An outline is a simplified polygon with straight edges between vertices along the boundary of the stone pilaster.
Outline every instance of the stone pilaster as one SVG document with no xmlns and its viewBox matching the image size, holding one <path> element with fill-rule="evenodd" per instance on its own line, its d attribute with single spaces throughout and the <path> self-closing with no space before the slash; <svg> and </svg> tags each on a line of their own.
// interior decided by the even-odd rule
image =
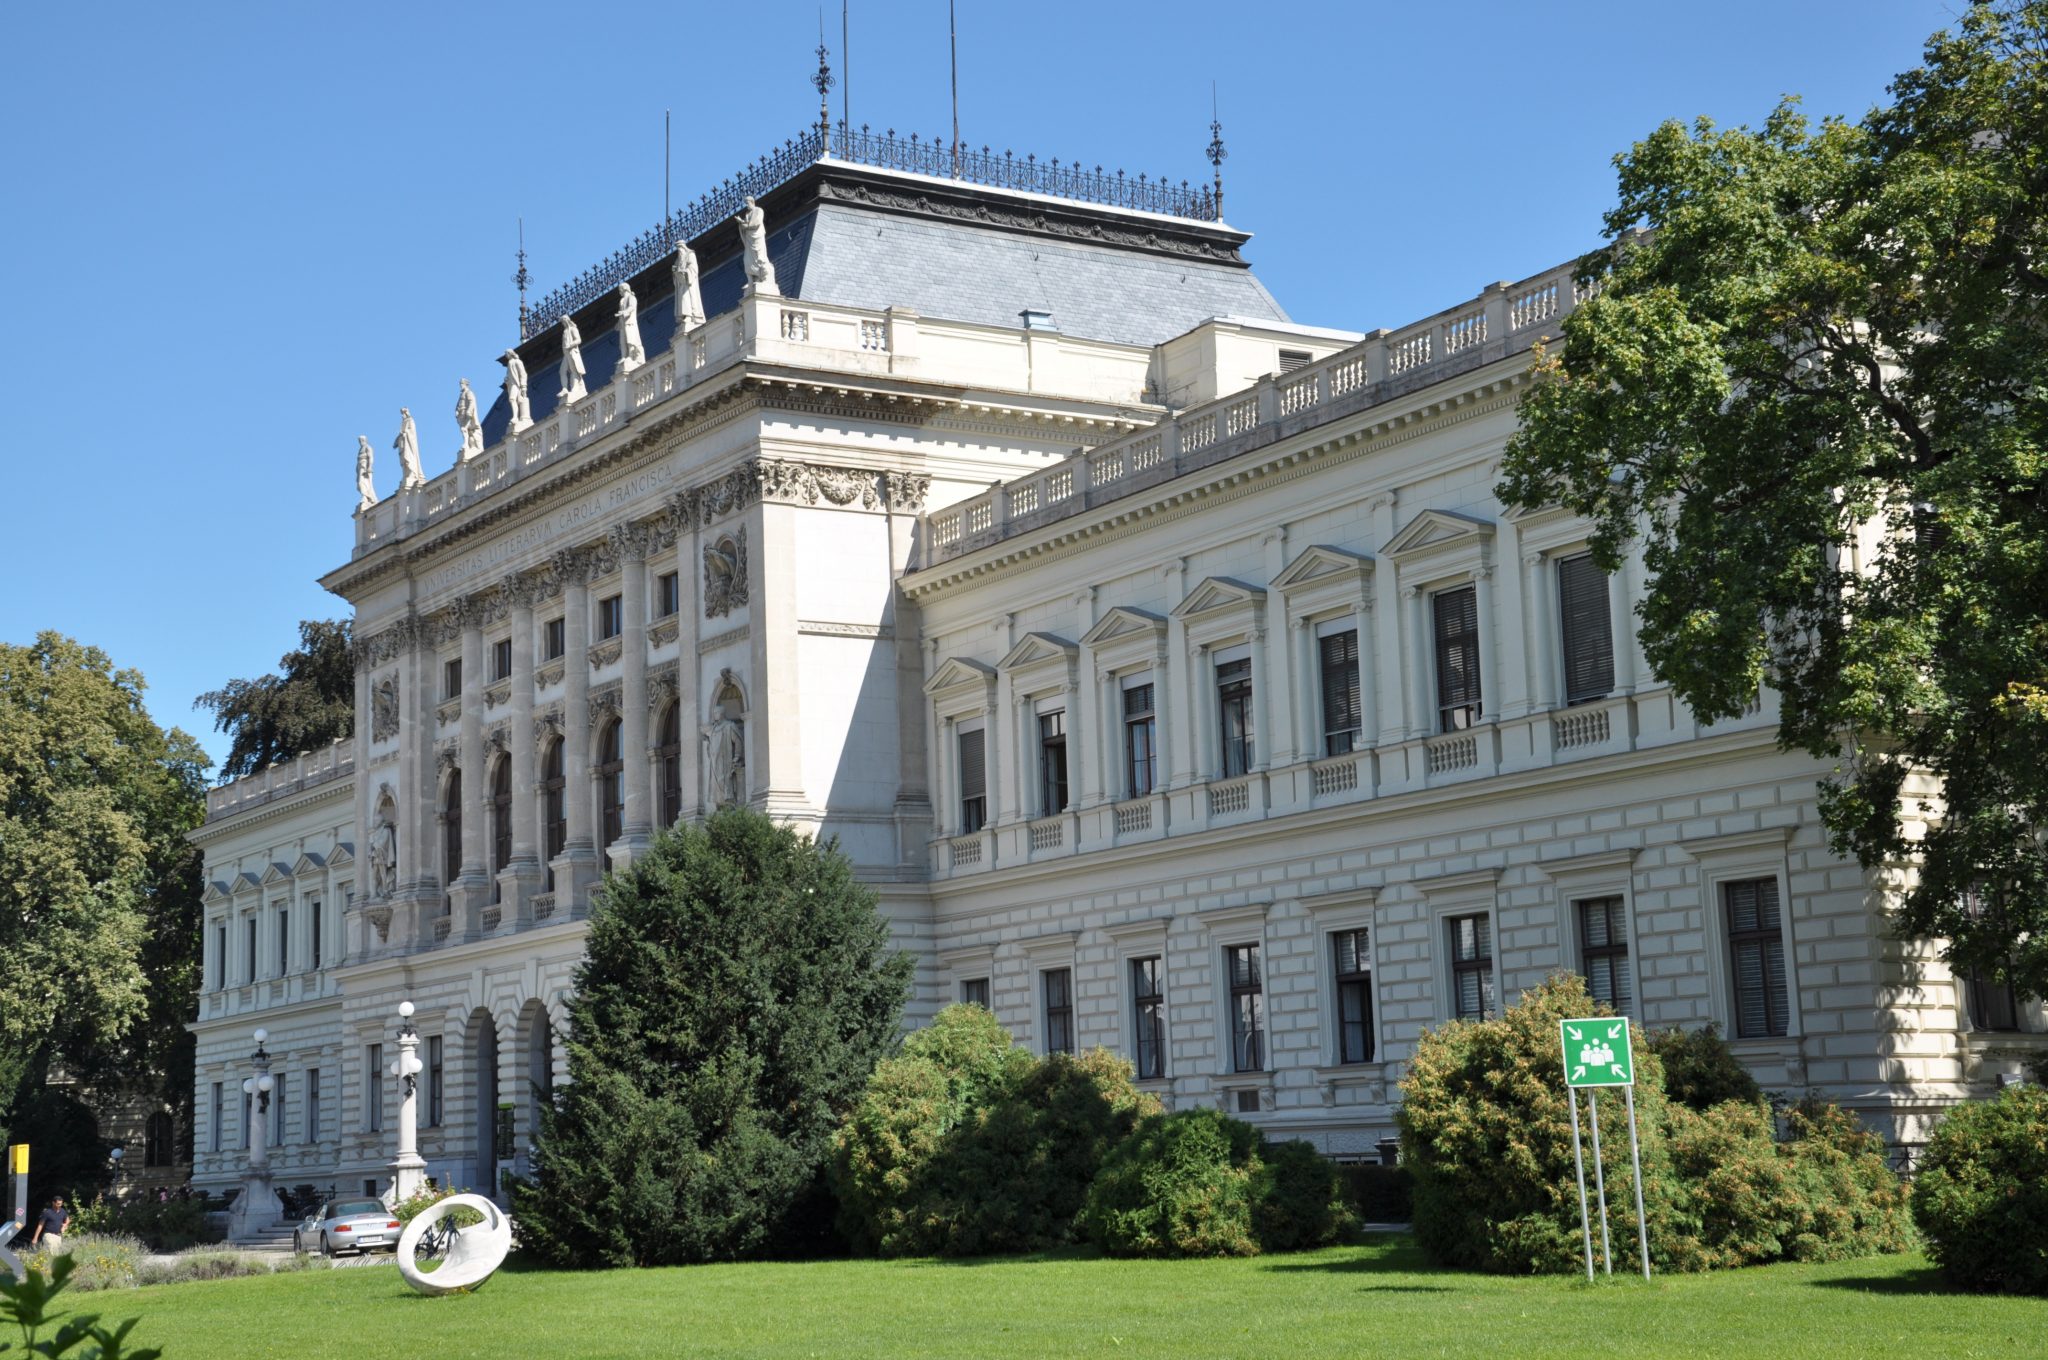
<svg viewBox="0 0 2048 1360">
<path fill-rule="evenodd" d="M 624 868 L 649 845 L 654 825 L 648 748 L 647 569 L 648 536 L 644 530 L 623 529 L 613 534 L 613 544 L 622 565 L 622 645 L 621 750 L 625 768 L 620 843 L 608 849 L 615 868 Z"/>
<path fill-rule="evenodd" d="M 465 601 L 460 613 L 462 682 L 461 686 L 457 765 L 461 779 L 460 873 L 449 889 L 455 928 L 468 936 L 481 931 L 481 912 L 490 899 L 490 882 L 485 861 L 487 775 L 484 765 L 482 720 L 484 676 L 481 602 Z"/>
<path fill-rule="evenodd" d="M 583 911 L 600 870 L 593 835 L 593 801 L 589 709 L 589 557 L 580 551 L 558 554 L 558 566 L 563 578 L 566 647 L 563 712 L 565 800 L 565 843 L 563 853 L 554 863 L 558 913 Z"/>
<path fill-rule="evenodd" d="M 532 921 L 531 898 L 540 891 L 543 875 L 537 847 L 538 813 L 535 794 L 537 777 L 536 742 L 533 728 L 534 664 L 539 642 L 534 625 L 534 592 L 530 582 L 513 577 L 503 585 L 510 608 L 512 657 L 508 693 L 512 836 L 510 862 L 497 877 L 506 918 L 522 924 Z"/>
</svg>

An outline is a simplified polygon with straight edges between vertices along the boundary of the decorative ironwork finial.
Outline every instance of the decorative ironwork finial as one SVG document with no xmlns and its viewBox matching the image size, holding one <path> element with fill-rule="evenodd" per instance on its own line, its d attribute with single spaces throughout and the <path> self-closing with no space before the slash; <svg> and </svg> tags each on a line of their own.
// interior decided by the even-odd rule
<svg viewBox="0 0 2048 1360">
<path fill-rule="evenodd" d="M 1221 220 L 1223 193 L 1221 178 L 1221 165 L 1228 155 L 1221 134 L 1221 126 L 1217 103 L 1215 85 L 1212 81 L 1212 121 L 1210 125 L 1212 139 L 1206 150 L 1206 156 L 1214 169 L 1214 197 L 1216 208 L 1216 220 Z"/>
<path fill-rule="evenodd" d="M 821 8 L 819 15 L 820 42 L 816 50 L 820 66 L 810 82 L 820 95 L 820 112 L 819 127 L 821 134 L 829 134 L 830 123 L 829 110 L 829 90 L 837 84 L 829 65 L 829 49 L 825 43 Z"/>
<path fill-rule="evenodd" d="M 516 256 L 518 267 L 512 279 L 518 289 L 520 334 L 523 339 L 528 334 L 529 311 L 526 299 L 527 288 L 531 282 L 531 277 L 526 265 L 527 254 L 523 245 L 523 217 L 518 220 L 519 245 Z"/>
</svg>

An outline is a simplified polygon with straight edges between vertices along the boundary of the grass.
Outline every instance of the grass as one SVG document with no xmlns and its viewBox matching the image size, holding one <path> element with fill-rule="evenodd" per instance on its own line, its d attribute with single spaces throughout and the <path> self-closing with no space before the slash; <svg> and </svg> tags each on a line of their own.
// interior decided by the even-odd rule
<svg viewBox="0 0 2048 1360">
<path fill-rule="evenodd" d="M 183 1284 L 77 1297 L 73 1304 L 115 1319 L 141 1315 L 134 1341 L 162 1347 L 168 1360 L 319 1355 L 366 1349 L 381 1357 L 842 1357 L 1085 1356 L 1376 1357 L 1461 1355 L 1566 1356 L 1724 1355 L 1819 1356 L 2040 1356 L 2048 1330 L 2048 1300 L 1955 1295 L 1917 1255 L 1816 1266 L 1790 1265 L 1642 1282 L 1500 1278 L 1431 1270 L 1405 1238 L 1375 1238 L 1365 1245 L 1240 1261 L 1116 1262 L 1081 1253 L 974 1261 L 772 1263 L 596 1273 L 504 1270 L 474 1296 L 414 1297 L 392 1269 L 335 1270 Z"/>
</svg>

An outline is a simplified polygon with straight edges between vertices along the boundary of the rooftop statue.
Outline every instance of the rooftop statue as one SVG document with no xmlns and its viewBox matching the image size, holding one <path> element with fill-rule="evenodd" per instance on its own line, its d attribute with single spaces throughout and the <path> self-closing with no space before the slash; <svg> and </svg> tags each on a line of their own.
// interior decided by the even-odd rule
<svg viewBox="0 0 2048 1360">
<path fill-rule="evenodd" d="M 507 433 L 517 433 L 531 426 L 532 422 L 527 371 L 515 348 L 505 351 L 505 366 L 504 391 L 510 415 Z"/>
<path fill-rule="evenodd" d="M 644 364 L 645 356 L 639 327 L 637 299 L 629 283 L 621 283 L 618 290 L 617 327 L 620 339 L 620 351 L 617 367 L 622 370 L 630 370 Z"/>
<path fill-rule="evenodd" d="M 678 331 L 684 334 L 703 324 L 705 319 L 701 295 L 698 260 L 686 241 L 678 241 L 672 268 L 674 288 L 674 308 Z"/>
<path fill-rule="evenodd" d="M 401 428 L 393 445 L 399 456 L 402 471 L 401 490 L 411 490 L 424 486 L 426 481 L 421 466 L 416 426 L 408 408 L 401 407 Z"/>
<path fill-rule="evenodd" d="M 455 412 L 462 439 L 460 458 L 464 463 L 480 455 L 484 449 L 484 440 L 475 396 L 466 378 L 462 378 Z"/>
<path fill-rule="evenodd" d="M 767 296 L 780 296 L 773 266 L 768 257 L 765 215 L 752 196 L 747 196 L 743 210 L 736 217 L 743 245 L 745 275 L 748 281 L 746 291 Z"/>
<path fill-rule="evenodd" d="M 379 501 L 373 485 L 374 457 L 371 445 L 366 436 L 359 435 L 359 442 L 356 471 L 356 478 L 359 495 L 358 511 L 369 509 Z"/>
<path fill-rule="evenodd" d="M 588 394 L 585 384 L 586 368 L 580 352 L 581 342 L 580 332 L 571 318 L 565 314 L 561 317 L 562 335 L 562 356 L 560 370 L 561 386 L 557 394 L 565 404 L 580 401 Z"/>
</svg>

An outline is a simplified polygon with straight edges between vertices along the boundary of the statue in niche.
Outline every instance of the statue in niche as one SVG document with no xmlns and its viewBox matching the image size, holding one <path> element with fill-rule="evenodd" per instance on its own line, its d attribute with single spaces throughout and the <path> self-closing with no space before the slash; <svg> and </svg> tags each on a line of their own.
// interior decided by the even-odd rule
<svg viewBox="0 0 2048 1360">
<path fill-rule="evenodd" d="M 703 549 L 705 612 L 707 618 L 721 617 L 748 601 L 747 564 L 744 527 L 732 534 L 724 535 Z"/>
<path fill-rule="evenodd" d="M 620 353 L 617 365 L 621 371 L 629 371 L 642 365 L 645 357 L 638 320 L 637 298 L 628 283 L 622 283 L 618 289 L 617 327 L 620 343 Z"/>
<path fill-rule="evenodd" d="M 708 793 L 713 807 L 744 803 L 745 799 L 744 721 L 740 718 L 728 715 L 717 718 L 705 730 L 709 774 Z"/>
<path fill-rule="evenodd" d="M 561 317 L 562 337 L 562 355 L 560 369 L 561 386 L 557 395 L 565 404 L 580 401 L 588 394 L 585 383 L 586 369 L 580 350 L 581 344 L 580 332 L 571 318 L 565 314 Z"/>
<path fill-rule="evenodd" d="M 426 480 L 422 471 L 416 427 L 408 407 L 401 407 L 401 428 L 393 446 L 398 454 L 402 472 L 401 490 L 414 490 L 425 485 Z"/>
<path fill-rule="evenodd" d="M 356 478 L 359 495 L 359 511 L 366 510 L 374 506 L 378 501 L 373 482 L 374 464 L 374 454 L 370 443 L 366 436 L 359 435 Z"/>
<path fill-rule="evenodd" d="M 465 463 L 484 452 L 484 440 L 475 396 L 465 377 L 460 380 L 460 388 L 455 412 L 462 439 L 460 458 Z"/>
<path fill-rule="evenodd" d="M 397 833 L 393 808 L 388 798 L 380 803 L 369 841 L 372 878 L 371 891 L 374 898 L 389 898 L 397 889 Z"/>
<path fill-rule="evenodd" d="M 504 354 L 506 370 L 504 381 L 504 391 L 510 415 L 508 432 L 517 433 L 531 426 L 532 422 L 527 370 L 515 349 L 508 349 Z"/>
<path fill-rule="evenodd" d="M 736 217 L 744 252 L 744 269 L 747 282 L 746 292 L 767 296 L 780 296 L 773 266 L 769 259 L 764 213 L 752 196 L 747 196 L 743 210 Z"/>
<path fill-rule="evenodd" d="M 699 265 L 696 257 L 686 241 L 679 241 L 672 269 L 674 289 L 674 309 L 678 332 L 684 334 L 703 324 L 705 319 L 700 286 Z"/>
</svg>

